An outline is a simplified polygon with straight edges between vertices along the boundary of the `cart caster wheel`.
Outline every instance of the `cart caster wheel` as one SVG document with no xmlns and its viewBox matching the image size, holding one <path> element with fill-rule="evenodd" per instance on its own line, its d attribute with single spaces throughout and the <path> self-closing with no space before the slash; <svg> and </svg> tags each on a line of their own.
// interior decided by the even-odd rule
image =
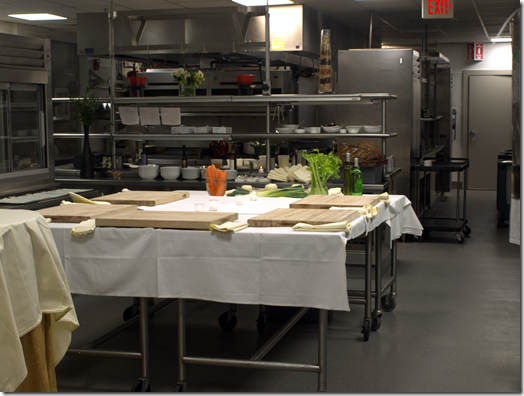
<svg viewBox="0 0 524 396">
<path fill-rule="evenodd" d="M 221 328 L 228 331 L 233 329 L 236 325 L 237 324 L 237 320 L 236 316 L 232 316 L 230 320 L 228 322 L 228 312 L 226 312 L 219 316 L 219 324 Z"/>
<path fill-rule="evenodd" d="M 148 383 L 146 387 L 146 382 L 142 380 L 138 380 L 133 386 L 131 390 L 131 392 L 151 392 L 151 388 L 149 384 Z"/>
<path fill-rule="evenodd" d="M 257 322 L 257 332 L 259 335 L 263 335 L 265 332 L 266 324 L 266 320 L 265 315 L 259 315 L 259 316 L 256 322 Z"/>
<path fill-rule="evenodd" d="M 369 339 L 370 335 L 370 326 L 371 328 L 370 321 L 368 320 L 366 320 L 363 327 L 362 332 L 364 335 L 364 340 L 366 343 Z"/>
<path fill-rule="evenodd" d="M 380 316 L 376 316 L 378 317 L 374 318 L 372 322 L 370 327 L 371 331 L 376 331 L 380 328 L 381 324 L 381 318 Z"/>
<path fill-rule="evenodd" d="M 456 236 L 456 242 L 460 244 L 462 244 L 464 242 L 464 238 L 461 233 L 457 233 Z"/>
<path fill-rule="evenodd" d="M 414 242 L 421 242 L 422 240 L 422 236 L 412 235 L 412 238 Z"/>
<path fill-rule="evenodd" d="M 467 225 L 465 225 L 463 229 L 463 232 L 464 236 L 468 237 L 471 233 L 472 232 L 471 228 Z"/>
<path fill-rule="evenodd" d="M 135 309 L 133 306 L 129 306 L 131 307 L 126 308 L 123 313 L 123 317 L 124 321 L 127 321 L 131 319 L 135 316 L 139 314 L 139 309 Z"/>
<path fill-rule="evenodd" d="M 382 299 L 381 304 L 383 311 L 388 312 L 390 312 L 394 310 L 396 306 L 396 299 L 395 299 L 391 297 L 389 298 L 389 302 L 387 296 L 383 296 Z"/>
</svg>

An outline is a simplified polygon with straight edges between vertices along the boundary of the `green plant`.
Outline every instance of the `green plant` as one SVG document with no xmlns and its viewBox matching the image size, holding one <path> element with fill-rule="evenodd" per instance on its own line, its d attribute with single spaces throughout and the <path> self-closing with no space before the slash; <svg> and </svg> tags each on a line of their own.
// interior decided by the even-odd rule
<svg viewBox="0 0 524 396">
<path fill-rule="evenodd" d="M 191 84 L 198 88 L 205 81 L 205 77 L 202 71 L 195 72 L 190 69 L 182 69 L 175 73 L 171 73 L 172 77 L 180 84 Z"/>
<path fill-rule="evenodd" d="M 337 157 L 331 152 L 328 154 L 320 153 L 318 149 L 314 149 L 312 153 L 302 152 L 302 157 L 308 161 L 309 165 L 308 169 L 311 173 L 311 189 L 310 194 L 323 195 L 328 195 L 327 184 L 328 179 L 332 177 L 335 179 L 339 178 L 339 169 L 342 164 L 341 159 Z"/>
<path fill-rule="evenodd" d="M 94 87 L 87 87 L 84 91 L 84 95 L 81 97 L 73 95 L 70 99 L 72 101 L 75 111 L 76 115 L 80 118 L 81 123 L 85 126 L 89 126 L 92 125 L 95 119 L 95 114 L 98 109 L 100 105 L 98 101 L 99 99 L 99 92 L 103 84 L 104 84 L 108 81 L 106 81 Z M 89 92 L 94 91 L 91 93 Z"/>
</svg>

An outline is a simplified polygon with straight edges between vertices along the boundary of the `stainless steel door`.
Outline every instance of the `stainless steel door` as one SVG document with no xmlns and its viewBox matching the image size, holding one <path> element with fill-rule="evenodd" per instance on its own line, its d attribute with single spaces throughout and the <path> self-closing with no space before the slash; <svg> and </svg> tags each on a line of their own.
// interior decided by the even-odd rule
<svg viewBox="0 0 524 396">
<path fill-rule="evenodd" d="M 9 93 L 9 102 L 11 131 L 12 153 L 12 171 L 18 171 L 33 170 L 46 167 L 46 161 L 44 148 L 45 144 L 43 105 L 43 86 L 36 85 L 12 84 Z"/>
<path fill-rule="evenodd" d="M 0 173 L 6 173 L 11 171 L 11 161 L 10 138 L 8 126 L 8 117 L 7 84 L 0 84 L 0 152 Z"/>
</svg>

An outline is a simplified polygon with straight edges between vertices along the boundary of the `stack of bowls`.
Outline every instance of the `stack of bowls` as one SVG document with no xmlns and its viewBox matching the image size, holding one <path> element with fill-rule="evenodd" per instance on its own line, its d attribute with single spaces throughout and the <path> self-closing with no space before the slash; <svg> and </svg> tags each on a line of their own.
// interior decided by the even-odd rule
<svg viewBox="0 0 524 396">
<path fill-rule="evenodd" d="M 237 177 L 238 173 L 237 170 L 233 169 L 227 169 L 226 172 L 226 180 L 233 180 Z"/>
<path fill-rule="evenodd" d="M 158 176 L 159 172 L 159 166 L 157 165 L 140 165 L 138 169 L 139 175 L 142 178 L 148 180 L 152 180 L 154 179 Z"/>
<path fill-rule="evenodd" d="M 180 176 L 181 172 L 181 167 L 177 166 L 165 166 L 160 168 L 160 173 L 162 177 L 163 178 L 167 180 L 174 180 L 178 178 Z"/>
<path fill-rule="evenodd" d="M 182 168 L 181 170 L 183 179 L 192 180 L 198 179 L 200 176 L 200 168 L 193 167 L 189 167 L 187 168 Z"/>
</svg>

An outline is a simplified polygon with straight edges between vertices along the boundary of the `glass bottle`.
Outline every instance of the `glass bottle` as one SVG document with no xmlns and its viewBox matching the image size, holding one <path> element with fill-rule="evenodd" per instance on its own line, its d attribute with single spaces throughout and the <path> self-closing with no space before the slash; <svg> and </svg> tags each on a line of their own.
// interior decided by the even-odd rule
<svg viewBox="0 0 524 396">
<path fill-rule="evenodd" d="M 360 196 L 362 195 L 362 173 L 358 166 L 358 158 L 354 158 L 354 165 L 353 169 L 351 173 L 351 195 Z"/>
<path fill-rule="evenodd" d="M 187 168 L 187 162 L 186 147 L 184 144 L 182 148 L 183 149 L 182 160 L 182 168 Z"/>
<path fill-rule="evenodd" d="M 346 195 L 351 195 L 351 174 L 353 169 L 350 160 L 350 154 L 346 152 L 345 159 L 345 165 L 343 171 L 343 194 Z"/>
</svg>

